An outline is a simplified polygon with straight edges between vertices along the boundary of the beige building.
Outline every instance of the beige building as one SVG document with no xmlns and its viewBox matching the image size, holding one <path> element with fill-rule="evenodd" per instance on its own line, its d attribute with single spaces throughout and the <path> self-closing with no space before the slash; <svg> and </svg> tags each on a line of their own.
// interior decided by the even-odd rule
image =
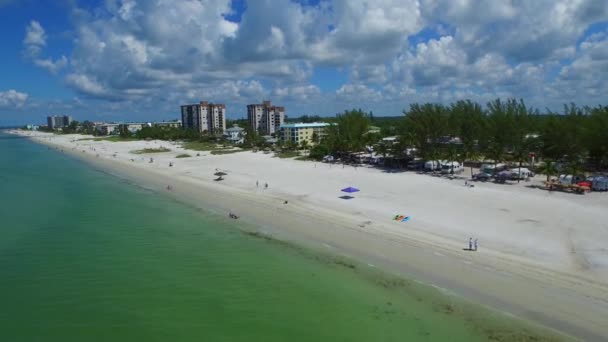
<svg viewBox="0 0 608 342">
<path fill-rule="evenodd" d="M 301 146 L 302 141 L 306 141 L 309 145 L 316 145 L 326 134 L 325 129 L 330 125 L 327 123 L 296 123 L 294 124 L 284 124 L 280 126 L 280 132 L 279 136 L 281 141 L 285 143 L 291 141 Z M 314 141 L 313 136 L 318 140 Z"/>
<path fill-rule="evenodd" d="M 203 101 L 198 104 L 186 105 L 181 106 L 182 127 L 185 129 L 194 129 L 202 133 L 206 132 L 209 133 L 223 133 L 226 128 L 226 106 L 223 104 L 214 104 Z"/>
<path fill-rule="evenodd" d="M 284 123 L 285 117 L 285 108 L 281 106 L 273 106 L 270 101 L 265 101 L 261 104 L 251 104 L 247 106 L 247 112 L 249 124 L 252 130 L 262 135 L 269 135 L 277 133 L 280 126 Z"/>
</svg>

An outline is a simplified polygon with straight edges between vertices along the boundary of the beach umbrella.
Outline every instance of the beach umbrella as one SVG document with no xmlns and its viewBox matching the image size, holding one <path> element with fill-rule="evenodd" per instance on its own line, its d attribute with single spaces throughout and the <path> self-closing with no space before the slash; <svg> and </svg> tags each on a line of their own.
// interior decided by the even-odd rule
<svg viewBox="0 0 608 342">
<path fill-rule="evenodd" d="M 227 175 L 227 173 L 220 171 L 213 174 L 216 176 L 217 176 L 221 177 Z"/>
<path fill-rule="evenodd" d="M 340 190 L 343 192 L 350 193 L 352 193 L 359 192 L 360 190 L 356 188 L 352 187 L 348 187 Z"/>
</svg>

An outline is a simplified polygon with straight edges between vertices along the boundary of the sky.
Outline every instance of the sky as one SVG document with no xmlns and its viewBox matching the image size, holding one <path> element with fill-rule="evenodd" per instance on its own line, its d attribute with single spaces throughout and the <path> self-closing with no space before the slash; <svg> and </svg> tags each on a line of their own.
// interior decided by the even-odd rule
<svg viewBox="0 0 608 342">
<path fill-rule="evenodd" d="M 608 105 L 608 1 L 600 0 L 180 0 L 0 0 L 0 126 L 44 122 L 46 115 L 69 114 L 77 120 L 110 121 L 150 121 L 178 119 L 180 105 L 206 101 L 226 104 L 229 119 L 245 117 L 247 104 L 268 100 L 286 107 L 287 116 L 312 115 L 330 116 L 348 109 L 360 108 L 377 116 L 399 115 L 414 102 L 450 103 L 465 98 L 484 104 L 496 98 L 522 98 L 533 107 L 559 111 L 565 103 L 574 102 L 579 105 Z"/>
</svg>

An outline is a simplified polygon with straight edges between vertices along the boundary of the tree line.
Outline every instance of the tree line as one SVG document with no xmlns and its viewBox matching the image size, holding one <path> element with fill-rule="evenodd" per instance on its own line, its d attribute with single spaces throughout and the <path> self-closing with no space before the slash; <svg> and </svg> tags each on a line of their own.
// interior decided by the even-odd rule
<svg viewBox="0 0 608 342">
<path fill-rule="evenodd" d="M 366 146 L 373 146 L 376 152 L 398 158 L 411 158 L 413 154 L 407 154 L 408 149 L 415 148 L 415 156 L 426 160 L 445 159 L 460 161 L 485 160 L 520 163 L 528 161 L 530 154 L 534 153 L 537 159 L 561 163 L 573 172 L 585 169 L 608 169 L 608 106 L 580 107 L 574 104 L 565 105 L 562 113 L 548 111 L 544 113 L 526 105 L 523 100 L 510 99 L 506 100 L 496 99 L 485 106 L 469 100 L 458 101 L 447 105 L 433 103 L 411 104 L 409 109 L 403 112 L 403 117 L 392 122 L 392 126 L 379 134 L 368 132 L 374 116 L 359 110 L 346 111 L 332 120 L 336 125 L 329 126 L 321 142 L 311 150 L 311 157 L 319 159 L 323 155 L 343 155 L 347 153 L 364 151 Z M 394 133 L 399 139 L 393 144 L 383 143 L 380 138 L 388 133 Z"/>
</svg>

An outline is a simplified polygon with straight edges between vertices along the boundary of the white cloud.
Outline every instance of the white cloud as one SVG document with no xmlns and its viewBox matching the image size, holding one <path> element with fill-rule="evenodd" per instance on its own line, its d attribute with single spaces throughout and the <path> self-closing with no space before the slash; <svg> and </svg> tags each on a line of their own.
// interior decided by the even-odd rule
<svg viewBox="0 0 608 342">
<path fill-rule="evenodd" d="M 0 108 L 9 108 L 7 109 L 16 108 L 21 108 L 26 102 L 29 96 L 27 93 L 19 92 L 13 89 L 5 91 L 0 91 Z"/>
<path fill-rule="evenodd" d="M 382 94 L 378 91 L 370 88 L 365 85 L 361 84 L 345 84 L 339 88 L 336 92 L 336 98 L 340 101 L 355 103 L 356 104 L 364 102 L 374 102 L 382 100 L 383 98 Z"/>
<path fill-rule="evenodd" d="M 566 98 L 577 98 L 594 104 L 605 103 L 608 90 L 608 84 L 606 80 L 608 79 L 608 31 L 595 34 L 580 44 L 580 49 L 571 64 L 562 67 L 557 78 L 555 83 L 547 85 L 550 87 L 549 91 L 556 96 L 563 96 Z"/>
<path fill-rule="evenodd" d="M 272 97 L 281 100 L 306 101 L 309 101 L 321 95 L 321 91 L 317 86 L 308 84 L 310 85 L 298 85 L 285 87 L 281 87 L 275 88 L 272 92 Z"/>
<path fill-rule="evenodd" d="M 46 34 L 44 29 L 38 21 L 32 20 L 26 28 L 26 35 L 23 41 L 24 46 L 25 50 L 25 55 L 29 57 L 37 57 L 40 53 L 42 49 L 46 44 Z"/>
<path fill-rule="evenodd" d="M 604 23 L 608 17 L 608 2 L 592 0 L 479 1 L 463 0 L 381 0 L 371 1 L 325 0 L 314 6 L 291 0 L 250 0 L 239 24 L 229 21 L 223 16 L 231 12 L 231 0 L 187 0 L 176 2 L 160 0 L 104 0 L 97 8 L 73 10 L 74 35 L 73 50 L 58 58 L 40 56 L 47 43 L 46 33 L 38 22 L 30 22 L 23 44 L 33 63 L 54 73 L 66 70 L 65 82 L 85 101 L 110 101 L 109 110 L 155 108 L 171 111 L 182 101 L 208 100 L 237 106 L 271 97 L 291 108 L 331 110 L 342 106 L 358 107 L 370 102 L 377 106 L 395 106 L 391 112 L 400 112 L 410 101 L 451 101 L 466 97 L 483 101 L 500 96 L 524 97 L 540 108 L 566 101 L 595 100 L 607 93 L 606 62 L 608 51 L 605 31 L 585 37 L 592 24 Z M 329 78 L 339 76 L 340 82 Z"/>
<path fill-rule="evenodd" d="M 66 57 L 65 56 L 61 56 L 60 58 L 54 61 L 50 58 L 46 59 L 36 59 L 34 60 L 34 64 L 38 66 L 46 69 L 53 74 L 57 74 L 58 71 L 64 68 L 68 65 L 68 61 Z"/>
<path fill-rule="evenodd" d="M 608 18 L 608 2 L 593 0 L 546 0 L 524 1 L 505 1 L 483 0 L 478 1 L 460 0 L 425 0 L 425 15 L 434 21 L 447 23 L 455 28 L 457 40 L 472 53 L 486 54 L 490 52 L 499 53 L 510 59 L 521 61 L 539 61 L 537 60 L 563 58 L 565 52 L 571 52 L 570 48 L 583 33 L 589 24 Z"/>
<path fill-rule="evenodd" d="M 66 78 L 66 82 L 77 90 L 83 93 L 88 94 L 99 96 L 107 94 L 107 91 L 100 83 L 86 75 L 82 74 L 69 74 Z"/>
</svg>

